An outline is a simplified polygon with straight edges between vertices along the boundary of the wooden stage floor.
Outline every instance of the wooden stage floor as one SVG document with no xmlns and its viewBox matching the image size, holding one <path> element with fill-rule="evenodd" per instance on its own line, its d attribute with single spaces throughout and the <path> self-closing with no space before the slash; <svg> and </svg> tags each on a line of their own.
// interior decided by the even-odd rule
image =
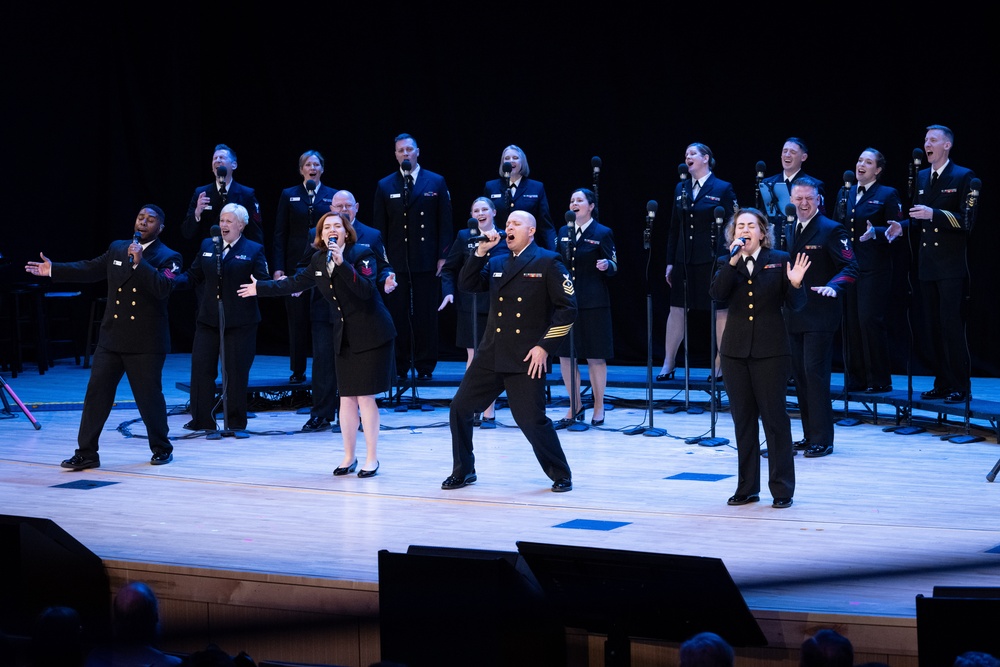
<svg viewBox="0 0 1000 667">
<path fill-rule="evenodd" d="M 101 468 L 79 472 L 64 471 L 58 464 L 73 453 L 88 371 L 64 359 L 41 377 L 30 365 L 9 384 L 42 425 L 37 431 L 21 413 L 0 423 L 0 514 L 49 518 L 104 560 L 378 584 L 377 551 L 405 552 L 410 545 L 515 551 L 519 541 L 720 558 L 753 612 L 762 616 L 800 615 L 822 624 L 842 616 L 903 627 L 912 636 L 917 594 L 930 595 L 935 585 L 1000 586 L 1000 486 L 985 479 L 1000 456 L 993 420 L 972 419 L 973 442 L 955 442 L 941 437 L 965 433 L 961 421 L 927 413 L 914 414 L 928 430 L 908 436 L 882 430 L 893 423 L 888 409 L 874 425 L 864 404 L 850 404 L 859 425 L 837 427 L 834 455 L 816 459 L 796 458 L 797 489 L 791 509 L 771 508 L 764 462 L 762 502 L 737 508 L 725 504 L 735 487 L 736 449 L 724 394 L 713 433 L 729 443 L 705 447 L 694 441 L 713 432 L 707 391 L 657 388 L 650 411 L 645 389 L 632 387 L 630 378 L 645 378 L 645 368 L 611 368 L 604 427 L 559 434 L 574 474 L 574 491 L 555 495 L 506 409 L 497 411 L 498 429 L 476 431 L 478 484 L 454 492 L 439 489 L 451 466 L 447 403 L 455 387 L 443 382 L 417 389 L 418 403 L 430 409 L 397 411 L 388 399 L 381 411 L 380 474 L 370 479 L 331 476 L 340 459 L 340 434 L 299 432 L 308 416 L 291 407 L 255 411 L 247 439 L 208 440 L 185 431 L 187 394 L 176 385 L 188 382 L 189 355 L 170 355 L 164 380 L 176 461 L 167 466 L 150 467 L 145 432 L 124 380 L 101 444 Z M 287 358 L 257 357 L 252 381 L 279 385 L 288 377 Z M 1000 401 L 1000 380 L 975 378 L 972 391 L 978 400 Z M 556 381 L 548 414 L 555 421 L 566 413 L 565 388 Z M 648 423 L 650 412 L 662 436 L 624 434 Z M 435 378 L 461 375 L 462 364 L 442 363 Z M 802 433 L 791 396 L 794 438 Z M 914 378 L 915 392 L 930 387 L 929 378 Z M 768 638 L 797 646 L 803 637 Z M 897 388 L 906 387 L 906 377 L 894 378 Z"/>
</svg>

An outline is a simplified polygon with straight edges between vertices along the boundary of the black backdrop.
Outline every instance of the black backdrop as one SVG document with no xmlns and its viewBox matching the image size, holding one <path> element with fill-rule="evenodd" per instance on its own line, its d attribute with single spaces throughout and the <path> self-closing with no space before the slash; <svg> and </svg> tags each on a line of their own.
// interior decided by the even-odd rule
<svg viewBox="0 0 1000 667">
<path fill-rule="evenodd" d="M 643 14 L 629 6 L 590 11 L 489 4 L 453 8 L 414 2 L 406 11 L 393 4 L 327 8 L 307 6 L 161 8 L 131 6 L 106 16 L 82 6 L 50 16 L 22 7 L 5 29 L 4 180 L 7 209 L 0 251 L 11 263 L 0 270 L 3 282 L 24 280 L 23 263 L 41 250 L 56 261 L 96 256 L 115 238 L 127 238 L 139 206 L 157 202 L 168 214 L 163 240 L 191 261 L 198 241 L 182 239 L 179 227 L 194 187 L 209 182 L 213 145 L 226 142 L 238 153 L 237 181 L 256 188 L 269 235 L 280 191 L 298 182 L 297 156 L 315 148 L 326 157 L 325 184 L 354 191 L 361 205 L 359 220 L 369 221 L 376 180 L 395 169 L 392 138 L 402 131 L 418 139 L 422 165 L 447 177 L 459 229 L 485 180 L 495 177 L 501 149 L 512 142 L 526 149 L 533 175 L 545 184 L 557 225 L 574 188 L 592 186 L 591 157 L 600 156 L 600 220 L 615 229 L 620 269 L 613 288 L 617 364 L 646 362 L 646 294 L 653 295 L 653 365 L 661 363 L 666 296 L 663 251 L 677 167 L 689 142 L 708 143 L 717 159 L 716 175 L 735 184 L 740 204 L 753 205 L 754 165 L 761 159 L 774 174 L 785 137 L 801 136 L 811 148 L 807 171 L 825 180 L 830 198 L 864 147 L 875 146 L 888 157 L 882 181 L 906 192 L 907 163 L 931 122 L 949 125 L 955 132 L 954 161 L 974 169 L 984 184 L 979 221 L 970 245 L 972 293 L 969 333 L 976 375 L 997 375 L 999 366 L 996 278 L 992 275 L 996 130 L 986 89 L 996 85 L 996 49 L 974 17 L 899 17 L 878 9 L 835 9 L 816 5 L 730 10 L 704 4 L 684 10 L 669 5 Z M 908 250 L 900 243 L 890 320 L 896 373 L 906 372 Z M 266 320 L 259 336 L 259 352 L 283 354 L 286 338 L 283 306 L 276 300 L 261 300 Z M 175 352 L 188 351 L 194 326 L 189 293 L 173 298 L 172 325 Z M 695 363 L 707 364 L 707 318 L 691 318 Z M 659 201 L 651 254 L 643 249 L 646 201 Z M 452 345 L 451 315 L 442 320 L 443 358 L 465 359 Z"/>
</svg>

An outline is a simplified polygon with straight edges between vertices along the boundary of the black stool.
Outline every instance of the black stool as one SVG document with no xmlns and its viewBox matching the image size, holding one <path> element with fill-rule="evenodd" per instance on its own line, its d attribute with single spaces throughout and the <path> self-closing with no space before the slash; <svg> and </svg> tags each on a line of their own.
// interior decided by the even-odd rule
<svg viewBox="0 0 1000 667">
<path fill-rule="evenodd" d="M 48 353 L 47 361 L 50 368 L 54 364 L 56 346 L 68 347 L 76 365 L 80 365 L 84 345 L 82 301 L 83 293 L 79 291 L 49 291 L 44 294 L 45 312 L 46 319 L 45 326 L 47 337 L 45 347 Z"/>
<path fill-rule="evenodd" d="M 48 368 L 49 353 L 45 346 L 48 336 L 45 330 L 45 309 L 42 297 L 46 288 L 33 283 L 15 283 L 7 293 L 11 302 L 8 309 L 12 342 L 10 363 L 11 377 L 15 378 L 24 368 L 25 350 L 34 350 L 34 360 L 38 365 L 38 374 L 43 376 Z"/>
</svg>

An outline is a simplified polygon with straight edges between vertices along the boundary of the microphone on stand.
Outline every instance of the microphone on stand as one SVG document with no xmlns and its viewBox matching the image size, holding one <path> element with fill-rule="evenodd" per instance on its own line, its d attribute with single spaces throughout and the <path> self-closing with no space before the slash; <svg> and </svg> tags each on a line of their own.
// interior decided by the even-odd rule
<svg viewBox="0 0 1000 667">
<path fill-rule="evenodd" d="M 210 230 L 210 234 L 215 245 L 218 251 L 221 247 L 221 229 L 219 225 L 213 225 Z"/>
<path fill-rule="evenodd" d="M 575 228 L 576 214 L 571 210 L 567 210 L 564 215 L 564 219 L 569 228 L 567 242 L 564 247 L 564 260 L 569 262 L 572 248 L 575 246 Z M 569 267 L 572 271 L 572 267 Z"/>
<path fill-rule="evenodd" d="M 597 156 L 592 156 L 591 162 L 593 173 L 593 189 L 595 197 L 595 204 L 598 204 L 598 188 L 599 174 L 601 170 L 602 164 L 601 158 Z"/>
<path fill-rule="evenodd" d="M 965 231 L 970 231 L 975 218 L 975 208 L 977 205 L 981 187 L 981 179 L 977 178 L 973 178 L 970 182 L 970 190 L 965 202 L 963 213 L 963 222 Z"/>
<path fill-rule="evenodd" d="M 403 172 L 404 176 L 403 200 L 404 207 L 408 207 L 409 203 L 409 194 L 411 179 L 410 173 L 412 168 L 409 159 L 404 159 L 401 164 L 401 168 Z"/>
<path fill-rule="evenodd" d="M 853 171 L 845 170 L 842 176 L 844 183 L 838 201 L 836 210 L 833 217 L 840 222 L 846 220 L 848 203 L 848 197 L 854 175 Z"/>
<path fill-rule="evenodd" d="M 791 234 L 797 219 L 797 213 L 795 205 L 791 203 L 785 205 L 786 227 L 786 232 L 782 237 L 783 250 L 787 250 L 788 241 L 787 237 Z"/>
<path fill-rule="evenodd" d="M 219 165 L 216 169 L 217 178 L 220 185 L 219 193 L 222 199 L 223 205 L 228 204 L 227 191 L 225 184 L 226 177 L 228 173 L 228 168 L 224 165 Z"/>
<path fill-rule="evenodd" d="M 923 150 L 919 148 L 915 148 L 912 152 L 912 160 L 909 166 L 908 187 L 908 193 L 912 203 L 916 196 L 915 182 L 917 174 L 919 171 L 922 163 L 922 159 L 924 154 Z"/>
<path fill-rule="evenodd" d="M 141 244 L 141 235 L 139 231 L 134 231 L 133 244 Z M 132 265 L 134 264 L 134 259 L 133 255 L 129 252 L 129 264 Z"/>
<path fill-rule="evenodd" d="M 689 206 L 686 189 L 683 186 L 683 182 L 689 178 L 689 169 L 686 163 L 681 163 L 678 167 L 679 178 L 682 183 L 681 192 L 681 208 L 684 212 L 688 210 Z"/>
<path fill-rule="evenodd" d="M 721 206 L 716 206 L 714 209 L 714 213 L 715 223 L 712 229 L 711 239 L 712 247 L 717 247 L 718 240 L 721 236 L 721 228 L 724 221 L 725 213 L 725 209 Z"/>
<path fill-rule="evenodd" d="M 757 161 L 755 169 L 756 170 L 755 183 L 755 204 L 758 209 L 763 209 L 762 202 L 761 184 L 763 180 L 766 169 L 766 164 L 762 161 Z"/>
<path fill-rule="evenodd" d="M 762 161 L 757 161 L 756 166 L 756 183 L 758 186 L 763 179 L 766 168 L 766 164 Z"/>
<path fill-rule="evenodd" d="M 646 227 L 644 233 L 644 249 L 649 250 L 651 246 L 651 231 L 653 223 L 658 207 L 658 203 L 654 200 L 648 200 L 646 208 L 647 212 L 646 219 Z"/>
<path fill-rule="evenodd" d="M 217 274 L 220 278 L 219 285 L 217 289 L 217 298 L 221 305 L 221 278 L 222 272 L 221 268 L 222 256 L 222 233 L 219 225 L 213 225 L 210 229 L 210 233 L 215 249 Z"/>
<path fill-rule="evenodd" d="M 504 162 L 502 166 L 502 170 L 505 182 L 504 201 L 505 199 L 506 209 L 510 210 L 513 205 L 511 189 L 511 180 L 512 164 L 509 162 Z"/>
</svg>

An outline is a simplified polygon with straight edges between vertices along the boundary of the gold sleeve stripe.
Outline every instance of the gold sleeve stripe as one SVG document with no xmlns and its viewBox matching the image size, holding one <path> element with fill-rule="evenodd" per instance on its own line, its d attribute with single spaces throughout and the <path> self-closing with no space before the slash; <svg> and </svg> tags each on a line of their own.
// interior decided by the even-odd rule
<svg viewBox="0 0 1000 667">
<path fill-rule="evenodd" d="M 572 327 L 572 323 L 568 325 L 559 326 L 555 327 L 551 327 L 544 337 L 545 339 L 563 337 L 567 335 Z"/>
<path fill-rule="evenodd" d="M 957 217 L 952 213 L 948 211 L 942 211 L 949 221 L 952 227 L 957 228 L 962 228 L 961 224 Z"/>
</svg>

